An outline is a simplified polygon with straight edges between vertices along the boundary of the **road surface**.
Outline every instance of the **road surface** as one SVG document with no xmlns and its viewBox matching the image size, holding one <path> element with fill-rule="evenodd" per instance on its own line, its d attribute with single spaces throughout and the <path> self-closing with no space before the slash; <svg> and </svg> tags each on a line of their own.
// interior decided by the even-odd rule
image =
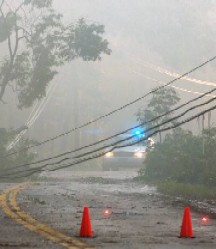
<svg viewBox="0 0 216 249">
<path fill-rule="evenodd" d="M 43 181 L 26 185 L 8 184 L 0 184 L 0 188 L 2 192 L 1 197 L 0 248 L 12 249 L 21 248 L 38 248 L 42 249 L 55 248 L 69 248 L 77 249 L 81 248 L 128 249 L 201 249 L 216 249 L 216 220 L 212 220 L 206 225 L 201 224 L 201 214 L 192 212 L 193 231 L 195 238 L 184 239 L 177 237 L 179 236 L 183 213 L 184 208 L 182 204 L 177 202 L 171 202 L 170 199 L 158 194 L 154 187 L 132 181 L 131 177 L 135 176 L 136 172 L 74 172 L 70 171 L 66 172 L 55 172 L 47 178 L 44 176 Z M 79 238 L 79 233 L 82 215 L 82 210 L 83 206 L 89 206 L 90 210 L 92 227 L 95 235 L 93 238 Z M 107 208 L 112 212 L 110 215 L 104 215 L 103 211 Z"/>
</svg>

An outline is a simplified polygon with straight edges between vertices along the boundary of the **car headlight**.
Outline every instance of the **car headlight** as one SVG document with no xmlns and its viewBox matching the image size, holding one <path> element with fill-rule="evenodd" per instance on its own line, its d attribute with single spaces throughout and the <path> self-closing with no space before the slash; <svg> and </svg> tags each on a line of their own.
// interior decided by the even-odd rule
<svg viewBox="0 0 216 249">
<path fill-rule="evenodd" d="M 110 158 L 114 156 L 114 153 L 112 152 L 107 152 L 105 155 L 105 157 Z"/>
<path fill-rule="evenodd" d="M 134 155 L 136 158 L 142 158 L 143 157 L 143 153 L 141 152 L 135 152 Z"/>
</svg>

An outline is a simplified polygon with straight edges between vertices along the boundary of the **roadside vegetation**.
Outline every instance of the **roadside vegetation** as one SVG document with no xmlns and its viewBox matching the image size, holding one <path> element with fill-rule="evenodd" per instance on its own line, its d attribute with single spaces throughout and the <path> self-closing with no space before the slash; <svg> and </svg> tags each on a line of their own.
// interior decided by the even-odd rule
<svg viewBox="0 0 216 249">
<path fill-rule="evenodd" d="M 179 196 L 187 199 L 204 200 L 209 199 L 211 200 L 212 199 L 216 200 L 216 187 L 210 187 L 203 185 L 194 184 L 190 184 L 180 183 L 172 181 L 168 181 L 166 182 L 161 182 L 157 184 L 158 188 L 159 191 L 166 194 L 173 196 Z"/>
<path fill-rule="evenodd" d="M 29 151 L 28 149 L 24 149 L 27 147 L 35 144 L 36 142 L 32 140 L 26 139 L 22 139 L 17 146 L 13 148 L 8 151 L 6 145 L 9 144 L 16 134 L 17 133 L 13 130 L 9 130 L 9 131 L 3 128 L 0 128 L 0 151 L 1 163 L 0 163 L 2 175 L 0 177 L 0 182 L 9 181 L 14 181 L 14 177 L 11 175 L 16 168 L 16 165 L 19 165 L 28 164 L 34 160 L 37 156 L 33 151 Z M 17 174 L 17 181 L 22 181 L 22 178 L 20 178 L 18 172 Z M 29 168 L 29 167 L 25 166 L 26 172 L 27 172 Z"/>
<path fill-rule="evenodd" d="M 146 157 L 143 168 L 139 172 L 139 179 L 143 179 L 146 182 L 154 184 L 158 186 L 158 190 L 164 193 L 172 195 L 198 199 L 202 198 L 216 199 L 216 166 L 215 168 L 216 156 L 215 152 L 216 144 L 216 127 L 212 127 L 202 130 L 201 134 L 195 135 L 190 131 L 179 127 L 173 129 L 162 137 L 162 134 L 159 134 L 158 143 L 155 144 L 154 149 L 149 151 Z M 167 112 L 169 113 L 153 122 L 148 122 L 147 132 L 149 128 L 153 129 L 157 122 L 162 122 L 168 120 L 172 114 L 168 112 L 181 100 L 173 89 L 164 89 L 154 93 L 152 98 L 148 103 L 147 107 L 137 113 L 138 121 L 151 120 Z M 174 120 L 173 124 L 177 123 L 179 120 Z"/>
<path fill-rule="evenodd" d="M 184 196 L 198 198 L 212 198 L 216 199 L 216 166 L 215 168 L 216 155 L 214 152 L 216 145 L 216 127 L 203 130 L 202 135 L 193 135 L 192 132 L 181 129 L 174 130 L 172 134 L 166 135 L 163 142 L 156 144 L 154 150 L 149 152 L 146 158 L 144 167 L 139 172 L 140 178 L 157 185 L 159 190 L 165 193 L 173 195 Z"/>
</svg>

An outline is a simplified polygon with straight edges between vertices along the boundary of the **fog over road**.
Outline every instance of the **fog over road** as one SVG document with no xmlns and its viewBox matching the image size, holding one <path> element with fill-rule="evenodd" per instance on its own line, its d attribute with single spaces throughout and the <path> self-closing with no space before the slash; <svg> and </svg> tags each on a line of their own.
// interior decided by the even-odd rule
<svg viewBox="0 0 216 249">
<path fill-rule="evenodd" d="M 38 221 L 54 229 L 67 237 L 72 237 L 76 240 L 80 240 L 96 248 L 120 248 L 124 249 L 135 248 L 139 249 L 143 248 L 152 249 L 192 249 L 215 248 L 216 240 L 215 229 L 216 221 L 212 219 L 208 225 L 201 225 L 200 221 L 201 215 L 196 213 L 192 212 L 193 231 L 196 238 L 192 239 L 182 239 L 178 238 L 183 214 L 183 205 L 177 202 L 172 202 L 167 198 L 157 193 L 155 188 L 132 181 L 130 177 L 135 175 L 135 172 L 92 172 L 69 172 L 57 172 L 48 178 L 49 181 L 42 181 L 20 190 L 16 198 L 17 204 L 23 211 Z M 1 211 L 0 236 L 0 248 L 65 248 L 59 242 L 55 243 L 32 231 L 8 217 L 8 215 Z M 92 225 L 95 237 L 87 239 L 81 239 L 78 237 L 82 215 L 82 209 L 84 205 L 90 207 Z M 113 213 L 108 216 L 103 215 L 104 208 L 108 208 Z M 12 192 L 7 197 L 14 212 L 13 201 L 9 199 L 14 197 Z M 2 190 L 7 188 L 12 184 L 0 184 Z M 86 247 L 65 247 L 68 248 L 88 248 Z M 19 208 L 15 213 L 19 214 Z"/>
</svg>

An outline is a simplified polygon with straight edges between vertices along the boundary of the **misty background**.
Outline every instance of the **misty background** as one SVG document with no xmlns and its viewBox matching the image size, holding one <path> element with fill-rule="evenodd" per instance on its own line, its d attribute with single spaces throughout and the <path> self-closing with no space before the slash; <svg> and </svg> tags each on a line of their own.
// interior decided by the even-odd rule
<svg viewBox="0 0 216 249">
<path fill-rule="evenodd" d="M 54 8 L 62 13 L 66 24 L 76 22 L 79 18 L 83 18 L 89 23 L 97 23 L 105 26 L 105 37 L 109 42 L 109 46 L 112 51 L 111 55 L 103 55 L 101 61 L 91 62 L 84 62 L 80 60 L 75 60 L 60 69 L 58 74 L 50 84 L 44 106 L 24 136 L 41 141 L 72 129 L 122 106 L 147 93 L 153 88 L 174 78 L 155 70 L 156 66 L 163 68 L 171 72 L 182 74 L 215 55 L 216 47 L 216 1 L 206 0 L 189 1 L 185 0 L 174 1 L 170 0 L 118 0 L 93 0 L 89 1 L 83 0 L 54 0 Z M 71 134 L 58 139 L 35 150 L 45 156 L 51 155 L 56 152 L 66 151 L 98 140 L 136 125 L 136 112 L 147 104 L 147 98 L 113 115 Z M 180 80 L 172 84 L 182 90 L 175 88 L 181 98 L 181 102 L 194 98 L 199 93 L 203 93 L 212 88 L 216 84 L 215 71 L 216 62 L 212 62 L 203 68 L 188 76 L 189 77 L 205 81 L 212 82 L 212 85 L 201 84 L 185 80 Z M 28 109 L 18 110 L 16 106 L 17 101 L 13 92 L 8 89 L 4 98 L 5 104 L 0 104 L 0 127 L 9 128 L 18 128 L 25 124 L 34 107 Z M 199 133 L 199 125 L 195 120 L 193 125 L 189 124 L 184 127 Z M 0 44 L 0 53 L 4 55 L 4 46 Z M 215 120 L 215 113 L 212 111 L 211 122 Z"/>
</svg>

